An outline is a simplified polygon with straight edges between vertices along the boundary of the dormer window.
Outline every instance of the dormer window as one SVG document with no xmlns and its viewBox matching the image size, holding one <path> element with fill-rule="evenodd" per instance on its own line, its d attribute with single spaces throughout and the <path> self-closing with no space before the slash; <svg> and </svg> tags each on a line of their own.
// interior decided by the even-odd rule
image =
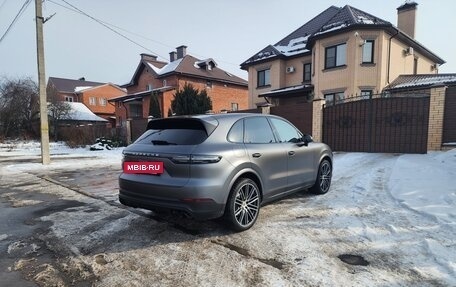
<svg viewBox="0 0 456 287">
<path fill-rule="evenodd" d="M 196 67 L 200 69 L 209 70 L 209 71 L 213 69 L 217 66 L 217 63 L 211 58 L 204 60 L 195 62 L 195 67 Z"/>
</svg>

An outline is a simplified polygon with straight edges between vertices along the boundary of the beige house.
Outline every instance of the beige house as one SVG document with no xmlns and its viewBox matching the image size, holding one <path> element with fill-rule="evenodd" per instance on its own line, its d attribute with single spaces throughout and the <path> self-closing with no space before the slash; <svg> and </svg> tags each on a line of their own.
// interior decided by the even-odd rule
<svg viewBox="0 0 456 287">
<path fill-rule="evenodd" d="M 278 105 L 294 104 L 320 98 L 325 99 L 327 105 L 336 104 L 350 97 L 361 96 L 366 97 L 381 92 L 400 75 L 409 74 L 437 74 L 439 66 L 445 63 L 445 61 L 415 40 L 415 23 L 417 3 L 409 2 L 397 8 L 398 21 L 397 26 L 370 14 L 350 6 L 340 8 L 332 6 L 321 13 L 277 43 L 266 47 L 241 64 L 241 68 L 248 71 L 249 101 L 249 109 L 266 104 Z"/>
</svg>

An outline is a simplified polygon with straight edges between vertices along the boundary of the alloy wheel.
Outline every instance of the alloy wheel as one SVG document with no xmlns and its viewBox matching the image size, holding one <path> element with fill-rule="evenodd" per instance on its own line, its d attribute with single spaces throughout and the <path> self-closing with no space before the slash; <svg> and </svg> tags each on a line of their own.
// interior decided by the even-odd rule
<svg viewBox="0 0 456 287">
<path fill-rule="evenodd" d="M 234 215 L 235 219 L 240 226 L 245 227 L 249 227 L 256 219 L 258 215 L 260 204 L 259 192 L 257 187 L 253 183 L 247 182 L 238 187 L 236 193 L 234 203 Z"/>
<path fill-rule="evenodd" d="M 320 171 L 319 175 L 320 175 L 319 181 L 320 189 L 322 193 L 326 193 L 329 190 L 331 181 L 331 174 L 332 172 L 330 163 L 328 161 L 324 161 L 321 165 L 320 167 Z"/>
</svg>

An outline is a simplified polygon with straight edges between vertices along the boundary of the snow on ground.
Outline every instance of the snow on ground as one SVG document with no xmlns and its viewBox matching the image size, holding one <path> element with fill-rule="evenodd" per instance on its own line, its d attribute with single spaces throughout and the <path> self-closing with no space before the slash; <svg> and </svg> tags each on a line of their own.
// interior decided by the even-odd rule
<svg viewBox="0 0 456 287">
<path fill-rule="evenodd" d="M 360 153 L 336 153 L 334 159 L 334 174 L 330 193 L 320 196 L 296 195 L 262 207 L 259 220 L 252 229 L 241 233 L 227 233 L 216 223 L 202 224 L 202 236 L 192 236 L 167 227 L 166 223 L 135 215 L 111 205 L 100 205 L 96 200 L 88 199 L 92 207 L 100 210 L 88 217 L 85 208 L 66 210 L 42 218 L 53 222 L 53 231 L 61 244 L 70 246 L 76 255 L 83 249 L 87 255 L 73 257 L 75 264 L 81 260 L 90 265 L 99 277 L 100 285 L 122 285 L 128 277 L 138 286 L 153 282 L 169 283 L 175 286 L 192 286 L 196 285 L 219 286 L 338 286 L 456 286 L 456 149 L 445 152 L 434 152 L 423 155 L 403 155 Z M 62 144 L 52 144 L 51 149 L 51 164 L 45 167 L 39 163 L 40 145 L 36 143 L 0 144 L 0 172 L 19 173 L 23 171 L 33 173 L 54 172 L 64 169 L 83 170 L 92 166 L 120 166 L 122 148 L 107 151 L 91 151 L 87 148 L 70 149 Z M 341 262 L 338 257 L 344 254 L 362 256 L 368 264 L 364 266 L 352 266 Z M 101 265 L 93 261 L 99 251 L 107 261 Z M 21 161 L 8 161 L 2 166 L 2 157 L 10 156 Z M 80 230 L 90 230 L 94 235 L 81 235 Z M 28 181 L 29 175 L 24 174 L 17 177 Z M 102 242 L 116 242 L 105 247 Z"/>
<path fill-rule="evenodd" d="M 433 152 L 426 155 L 403 155 L 397 161 L 392 173 L 389 184 L 389 188 L 393 196 L 406 206 L 420 213 L 433 216 L 442 223 L 456 225 L 456 149 L 446 152 Z"/>
</svg>

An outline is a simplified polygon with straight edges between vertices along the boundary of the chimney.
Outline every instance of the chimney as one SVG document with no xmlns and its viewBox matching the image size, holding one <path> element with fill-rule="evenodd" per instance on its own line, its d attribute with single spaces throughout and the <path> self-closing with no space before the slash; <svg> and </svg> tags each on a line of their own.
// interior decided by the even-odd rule
<svg viewBox="0 0 456 287">
<path fill-rule="evenodd" d="M 142 53 L 141 55 L 140 53 L 141 59 L 142 60 L 147 61 L 151 62 L 150 61 L 154 62 L 152 61 L 157 61 L 157 56 L 149 54 Z"/>
<path fill-rule="evenodd" d="M 174 62 L 177 58 L 177 52 L 173 51 L 169 53 L 170 55 L 170 62 Z"/>
<path fill-rule="evenodd" d="M 398 10 L 397 11 L 398 16 L 397 25 L 400 30 L 404 32 L 409 36 L 414 39 L 415 37 L 416 16 L 417 10 L 417 3 L 412 1 L 410 2 L 408 1 L 396 9 Z"/>
<path fill-rule="evenodd" d="M 187 46 L 183 45 L 181 46 L 180 46 L 176 48 L 177 52 L 177 59 L 181 59 L 182 58 L 185 56 L 186 56 L 186 50 Z"/>
</svg>

